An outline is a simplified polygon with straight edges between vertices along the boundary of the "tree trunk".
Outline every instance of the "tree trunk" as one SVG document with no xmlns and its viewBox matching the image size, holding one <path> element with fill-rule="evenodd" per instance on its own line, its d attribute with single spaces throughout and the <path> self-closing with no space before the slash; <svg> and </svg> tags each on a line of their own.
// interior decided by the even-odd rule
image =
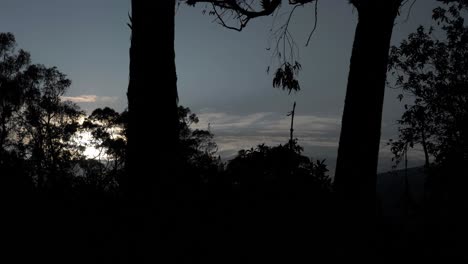
<svg viewBox="0 0 468 264">
<path fill-rule="evenodd" d="M 428 151 L 426 135 L 425 133 L 426 129 L 424 124 L 424 120 L 423 120 L 420 125 L 421 127 L 421 142 L 423 149 L 425 157 L 425 168 L 429 168 L 430 163 L 429 160 L 429 155 Z"/>
<path fill-rule="evenodd" d="M 376 178 L 381 130 L 381 124 L 386 76 L 390 43 L 395 18 L 401 2 L 400 0 L 364 0 L 352 2 L 358 10 L 359 18 L 356 30 L 351 59 L 342 123 L 334 185 L 339 196 L 343 202 L 343 208 L 347 218 L 347 222 L 343 224 L 345 235 L 356 240 L 351 248 L 360 247 L 360 252 L 351 252 L 355 254 L 369 254 L 369 252 L 363 253 L 366 247 L 373 244 L 376 216 Z"/>
<path fill-rule="evenodd" d="M 177 80 L 175 62 L 174 39 L 175 22 L 174 21 L 176 0 L 152 1 L 132 0 L 132 17 L 131 22 L 132 32 L 130 54 L 130 78 L 127 95 L 128 99 L 129 120 L 128 135 L 128 148 L 126 192 L 130 199 L 142 203 L 151 203 L 169 197 L 173 191 L 175 180 L 174 164 L 177 139 Z"/>
<path fill-rule="evenodd" d="M 130 77 L 127 95 L 128 99 L 128 120 L 126 178 L 122 187 L 130 206 L 124 209 L 123 216 L 128 226 L 128 263 L 168 263 L 164 259 L 174 253 L 175 246 L 172 240 L 175 220 L 176 172 L 175 157 L 178 139 L 177 96 L 177 80 L 175 62 L 174 40 L 176 0 L 153 1 L 141 0 L 132 0 L 132 7 L 131 24 L 132 32 L 130 54 Z"/>
</svg>

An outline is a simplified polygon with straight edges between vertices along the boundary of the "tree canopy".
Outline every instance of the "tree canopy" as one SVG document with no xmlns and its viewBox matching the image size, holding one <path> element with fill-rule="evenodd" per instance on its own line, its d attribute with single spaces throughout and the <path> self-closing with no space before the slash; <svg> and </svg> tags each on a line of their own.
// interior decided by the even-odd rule
<svg viewBox="0 0 468 264">
<path fill-rule="evenodd" d="M 468 115 L 466 106 L 468 101 L 468 81 L 467 77 L 468 65 L 468 31 L 459 5 L 452 5 L 447 9 L 440 7 L 434 10 L 433 18 L 437 24 L 436 28 L 431 27 L 427 29 L 421 26 L 397 47 L 393 47 L 391 51 L 389 70 L 395 78 L 394 86 L 402 89 L 399 100 L 408 97 L 411 103 L 404 105 L 405 111 L 399 122 L 399 139 L 391 142 L 393 152 L 398 162 L 406 152 L 408 148 L 412 148 L 417 144 L 421 145 L 425 154 L 426 166 L 431 162 L 441 163 L 446 159 L 451 159 L 457 156 L 462 159 L 466 156 L 467 142 L 466 127 Z"/>
</svg>

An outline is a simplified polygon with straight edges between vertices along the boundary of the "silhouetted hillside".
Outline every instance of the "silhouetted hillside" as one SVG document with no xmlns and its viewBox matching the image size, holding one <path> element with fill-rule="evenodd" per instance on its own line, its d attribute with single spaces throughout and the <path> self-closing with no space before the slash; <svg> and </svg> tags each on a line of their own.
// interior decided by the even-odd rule
<svg viewBox="0 0 468 264">
<path fill-rule="evenodd" d="M 385 218 L 392 221 L 397 221 L 409 210 L 414 210 L 422 205 L 424 198 L 424 187 L 427 175 L 425 172 L 423 167 L 414 167 L 407 170 L 397 170 L 378 174 L 377 179 L 377 191 L 382 207 L 382 213 Z"/>
</svg>

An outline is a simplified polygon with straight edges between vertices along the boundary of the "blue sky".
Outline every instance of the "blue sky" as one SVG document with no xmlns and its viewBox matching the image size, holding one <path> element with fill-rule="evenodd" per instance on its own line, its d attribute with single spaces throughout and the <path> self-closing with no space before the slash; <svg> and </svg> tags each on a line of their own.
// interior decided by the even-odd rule
<svg viewBox="0 0 468 264">
<path fill-rule="evenodd" d="M 289 121 L 286 116 L 294 101 L 297 101 L 297 118 L 295 132 L 307 155 L 319 158 L 328 158 L 330 167 L 334 167 L 352 44 L 358 14 L 346 0 L 319 1 L 318 27 L 308 47 L 303 47 L 313 26 L 313 9 L 311 5 L 298 9 L 291 23 L 291 30 L 300 48 L 300 59 L 303 69 L 299 76 L 302 89 L 299 93 L 289 95 L 285 92 L 272 88 L 272 76 L 266 73 L 266 68 L 270 65 L 272 53 L 266 49 L 271 42 L 272 17 L 260 18 L 252 21 L 242 33 L 226 29 L 213 22 L 213 17 L 202 14 L 200 7 L 194 8 L 181 5 L 176 14 L 176 57 L 180 102 L 199 115 L 201 121 L 197 127 L 206 128 L 209 123 L 219 145 L 219 153 L 225 158 L 230 158 L 239 149 L 262 143 L 273 144 L 285 143 L 289 135 Z M 121 111 L 126 107 L 126 91 L 128 83 L 128 51 L 130 44 L 130 31 L 126 25 L 130 8 L 130 0 L 2 0 L 0 11 L 0 32 L 11 32 L 15 34 L 19 47 L 31 52 L 33 62 L 57 67 L 71 78 L 73 84 L 67 95 L 89 111 L 97 107 L 109 106 Z M 406 22 L 408 7 L 404 8 L 395 26 L 392 43 L 397 44 L 420 24 L 429 25 L 435 1 L 424 0 L 416 2 Z M 382 129 L 382 142 L 395 135 L 396 129 L 395 121 L 401 115 L 402 106 L 396 99 L 397 91 L 387 88 Z M 390 155 L 387 147 L 382 144 L 380 171 L 390 170 Z M 411 157 L 410 164 L 419 164 L 422 156 L 416 150 Z M 276 21 L 279 26 L 288 9 L 283 8 Z M 156 39 L 158 29 L 154 29 Z"/>
</svg>

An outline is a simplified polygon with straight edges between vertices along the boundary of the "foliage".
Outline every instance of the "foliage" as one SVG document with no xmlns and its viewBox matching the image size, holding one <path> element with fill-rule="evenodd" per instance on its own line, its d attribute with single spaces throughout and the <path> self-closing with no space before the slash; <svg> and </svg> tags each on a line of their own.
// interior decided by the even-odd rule
<svg viewBox="0 0 468 264">
<path fill-rule="evenodd" d="M 12 150 L 13 133 L 18 127 L 14 117 L 22 104 L 26 87 L 25 82 L 25 72 L 30 63 L 30 54 L 22 50 L 16 51 L 16 43 L 14 35 L 10 33 L 0 33 L 0 157 L 7 154 L 6 150 Z"/>
<path fill-rule="evenodd" d="M 210 130 L 191 129 L 191 125 L 199 123 L 198 117 L 188 108 L 181 106 L 178 107 L 179 123 L 179 146 L 178 157 L 184 174 L 195 174 L 201 182 L 207 182 L 218 174 L 223 165 L 219 157 L 215 156 L 218 147 L 214 141 L 214 136 Z"/>
<path fill-rule="evenodd" d="M 301 154 L 303 149 L 295 141 L 287 144 L 270 147 L 262 144 L 248 150 L 240 150 L 235 158 L 229 161 L 227 165 L 226 172 L 232 180 L 234 185 L 238 186 L 246 193 L 254 193 L 258 195 L 287 198 L 312 195 L 330 191 L 331 181 L 327 174 L 327 169 L 323 159 L 315 162 L 309 158 Z"/>
<path fill-rule="evenodd" d="M 86 146 L 96 150 L 95 156 L 88 158 L 80 163 L 83 169 L 85 174 L 83 178 L 86 184 L 98 188 L 100 187 L 106 190 L 118 188 L 118 182 L 122 180 L 125 165 L 126 155 L 126 135 L 128 120 L 128 112 L 126 111 L 119 113 L 108 107 L 95 109 L 85 120 L 82 125 L 83 133 L 90 133 L 90 138 Z"/>
<path fill-rule="evenodd" d="M 403 93 L 398 96 L 401 101 L 405 96 L 413 99 L 411 104 L 405 104 L 405 112 L 399 122 L 399 139 L 391 142 L 392 150 L 397 160 L 401 159 L 407 148 L 412 148 L 417 144 L 422 144 L 427 156 L 431 156 L 436 163 L 440 163 L 450 157 L 458 156 L 460 158 L 467 156 L 467 131 L 468 111 L 466 107 L 468 100 L 468 30 L 458 8 L 451 6 L 446 13 L 445 9 L 440 8 L 434 9 L 434 18 L 439 24 L 442 31 L 445 35 L 445 39 L 440 40 L 435 36 L 437 31 L 432 28 L 426 30 L 421 26 L 397 47 L 393 47 L 391 51 L 389 69 L 396 78 L 395 85 L 402 88 Z"/>
<path fill-rule="evenodd" d="M 31 65 L 25 73 L 26 77 L 27 87 L 24 98 L 24 103 L 18 116 L 18 121 L 21 127 L 18 133 L 18 136 L 24 144 L 22 156 L 30 161 L 32 168 L 32 177 L 36 179 L 39 187 L 42 188 L 47 184 L 49 188 L 55 188 L 58 183 L 66 178 L 65 175 L 70 175 L 73 168 L 71 161 L 80 159 L 82 154 L 83 148 L 76 144 L 74 138 L 80 127 L 79 120 L 84 114 L 77 105 L 67 101 L 62 101 L 62 97 L 71 84 L 71 81 L 62 73 L 54 67 L 50 68 L 40 65 Z"/>
<path fill-rule="evenodd" d="M 85 164 L 85 175 L 91 175 L 94 179 L 91 183 L 105 186 L 114 185 L 119 182 L 124 171 L 126 156 L 126 144 L 127 140 L 126 133 L 128 122 L 128 112 L 126 111 L 119 113 L 108 107 L 95 109 L 86 119 L 83 123 L 82 127 L 84 131 L 90 133 L 91 139 L 87 147 L 92 147 L 97 150 L 96 156 L 90 158 Z M 178 106 L 179 126 L 179 134 L 178 159 L 179 169 L 186 174 L 194 177 L 195 175 L 204 181 L 216 174 L 221 165 L 219 158 L 214 156 L 217 150 L 217 147 L 213 140 L 213 135 L 210 131 L 198 129 L 192 129 L 191 126 L 199 121 L 197 116 L 191 112 L 189 108 Z M 99 160 L 99 164 L 95 162 L 90 162 L 93 160 Z M 157 140 L 149 138 L 148 140 Z"/>
<path fill-rule="evenodd" d="M 273 81 L 273 87 L 280 88 L 284 90 L 288 90 L 289 94 L 292 91 L 298 91 L 300 90 L 300 86 L 298 81 L 296 77 L 301 69 L 301 65 L 296 61 L 293 65 L 288 62 L 286 62 L 281 66 L 283 67 L 278 68 L 275 74 Z"/>
</svg>

